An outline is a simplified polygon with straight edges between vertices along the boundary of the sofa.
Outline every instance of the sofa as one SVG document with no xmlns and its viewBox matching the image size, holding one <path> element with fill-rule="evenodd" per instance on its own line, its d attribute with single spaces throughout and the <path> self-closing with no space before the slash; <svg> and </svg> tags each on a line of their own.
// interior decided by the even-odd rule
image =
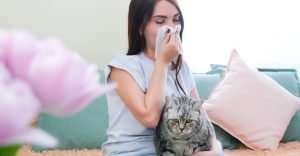
<svg viewBox="0 0 300 156">
<path fill-rule="evenodd" d="M 72 116 L 61 118 L 42 113 L 38 116 L 37 127 L 38 127 L 48 132 L 58 139 L 60 143 L 60 145 L 54 148 L 48 148 L 37 146 L 33 146 L 32 149 L 37 152 L 56 149 L 60 150 L 81 149 L 100 149 L 103 142 L 107 139 L 106 130 L 108 126 L 108 117 L 106 96 L 101 96 L 96 99 L 81 112 Z M 208 99 L 215 86 L 221 81 L 225 71 L 226 71 L 226 66 L 220 65 L 211 65 L 212 69 L 206 73 L 193 73 L 199 95 L 203 99 Z M 267 69 L 258 69 L 258 71 L 270 77 L 296 97 L 300 97 L 300 89 L 299 80 L 295 69 Z M 284 135 L 281 140 L 283 143 L 295 141 L 300 141 L 300 111 L 298 110 L 289 123 Z M 221 142 L 224 149 L 239 149 L 243 144 L 239 140 L 214 123 L 217 137 Z M 103 71 L 99 71 L 101 78 L 101 83 L 104 83 L 104 76 Z"/>
</svg>

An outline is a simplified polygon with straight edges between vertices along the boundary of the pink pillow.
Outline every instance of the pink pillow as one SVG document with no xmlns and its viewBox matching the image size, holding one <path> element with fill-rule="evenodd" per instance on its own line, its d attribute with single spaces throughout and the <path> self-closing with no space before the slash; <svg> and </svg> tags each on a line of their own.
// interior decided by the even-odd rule
<svg viewBox="0 0 300 156">
<path fill-rule="evenodd" d="M 244 63 L 237 52 L 234 50 L 231 55 L 228 65 L 227 71 L 223 78 L 211 93 L 209 99 L 205 102 L 203 106 L 212 122 L 216 124 L 238 139 L 247 146 L 253 149 L 268 150 L 276 150 L 292 117 L 300 107 L 300 99 L 294 96 L 278 84 L 278 83 L 262 73 Z"/>
</svg>

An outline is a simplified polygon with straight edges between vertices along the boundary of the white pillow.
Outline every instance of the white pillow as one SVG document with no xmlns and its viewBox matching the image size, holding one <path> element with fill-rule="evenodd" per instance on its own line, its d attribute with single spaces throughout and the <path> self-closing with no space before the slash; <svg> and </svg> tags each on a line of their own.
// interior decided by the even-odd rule
<svg viewBox="0 0 300 156">
<path fill-rule="evenodd" d="M 230 57 L 227 70 L 222 80 L 216 86 L 210 95 L 209 99 L 205 102 L 203 106 L 212 122 L 216 124 L 238 139 L 247 146 L 253 149 L 268 150 L 276 150 L 292 117 L 300 107 L 300 99 L 294 96 L 282 87 L 275 81 L 269 77 L 253 68 L 249 67 L 240 57 L 238 53 L 234 50 Z"/>
</svg>

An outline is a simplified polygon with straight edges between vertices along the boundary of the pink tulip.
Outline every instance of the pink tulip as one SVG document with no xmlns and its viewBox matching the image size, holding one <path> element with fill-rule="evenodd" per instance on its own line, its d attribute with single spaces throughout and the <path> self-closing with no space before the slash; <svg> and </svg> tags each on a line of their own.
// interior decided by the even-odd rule
<svg viewBox="0 0 300 156">
<path fill-rule="evenodd" d="M 31 87 L 34 93 L 41 103 L 42 107 L 42 110 L 57 115 L 69 115 L 80 111 L 94 99 L 99 96 L 113 89 L 116 85 L 101 85 L 99 82 L 99 76 L 96 65 L 87 64 L 80 56 L 64 47 L 63 43 L 56 39 L 49 39 L 42 41 L 36 40 L 29 32 L 16 30 L 5 32 L 0 30 L 0 59 L 11 73 L 14 78 L 18 78 L 28 83 Z"/>
<path fill-rule="evenodd" d="M 102 94 L 103 94 L 114 88 L 114 85 L 100 85 L 99 80 L 99 76 L 96 65 L 89 65 L 77 54 L 65 48 L 60 40 L 54 39 L 49 39 L 42 41 L 39 45 L 38 51 L 31 63 L 31 66 L 29 71 L 29 82 L 42 104 L 43 109 L 47 112 L 53 113 L 57 115 L 67 115 L 78 112 L 82 109 L 94 99 Z"/>
<path fill-rule="evenodd" d="M 38 145 L 44 146 L 53 147 L 57 144 L 57 140 L 51 136 L 41 130 L 35 128 L 31 128 L 31 123 L 33 119 L 38 113 L 40 109 L 40 105 L 39 102 L 32 93 L 32 91 L 29 85 L 20 80 L 13 80 L 8 70 L 0 62 L 0 145 L 8 145 L 15 144 L 32 143 Z"/>
<path fill-rule="evenodd" d="M 25 31 L 15 30 L 6 31 L 2 30 L 2 34 L 0 31 L 0 61 L 2 61 L 9 70 L 13 76 L 13 77 L 17 77 L 26 81 L 27 79 L 27 73 L 29 69 L 32 60 L 34 56 L 37 52 L 37 42 L 38 42 L 34 37 L 33 35 L 28 32 Z"/>
</svg>

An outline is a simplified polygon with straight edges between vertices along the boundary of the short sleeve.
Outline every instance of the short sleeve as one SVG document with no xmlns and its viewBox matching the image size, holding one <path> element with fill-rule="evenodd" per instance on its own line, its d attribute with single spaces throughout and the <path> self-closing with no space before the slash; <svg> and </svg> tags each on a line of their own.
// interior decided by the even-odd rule
<svg viewBox="0 0 300 156">
<path fill-rule="evenodd" d="M 128 72 L 137 83 L 144 93 L 146 91 L 146 87 L 145 84 L 146 84 L 143 72 L 141 66 L 140 60 L 136 57 L 134 56 L 130 56 L 126 55 L 124 56 L 120 56 L 114 59 L 106 66 L 104 71 L 105 73 L 105 77 L 108 83 L 110 81 L 109 78 L 110 72 L 111 74 L 111 69 L 112 67 L 120 69 L 125 71 Z"/>
</svg>

